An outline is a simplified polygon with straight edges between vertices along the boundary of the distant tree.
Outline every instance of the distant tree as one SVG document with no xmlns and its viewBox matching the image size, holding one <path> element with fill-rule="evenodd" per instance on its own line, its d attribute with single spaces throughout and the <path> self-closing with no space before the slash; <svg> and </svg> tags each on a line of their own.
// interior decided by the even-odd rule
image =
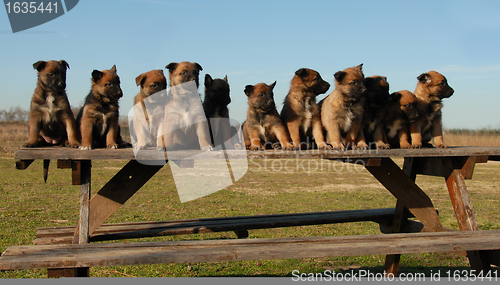
<svg viewBox="0 0 500 285">
<path fill-rule="evenodd" d="M 7 110 L 0 110 L 0 121 L 7 122 L 27 122 L 29 118 L 29 111 L 23 109 L 19 106 L 14 107 L 12 106 Z"/>
</svg>

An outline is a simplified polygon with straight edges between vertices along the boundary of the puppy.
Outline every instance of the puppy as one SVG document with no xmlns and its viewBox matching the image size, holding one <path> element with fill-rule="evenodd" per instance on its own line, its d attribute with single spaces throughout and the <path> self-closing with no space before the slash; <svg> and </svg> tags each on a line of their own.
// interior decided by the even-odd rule
<svg viewBox="0 0 500 285">
<path fill-rule="evenodd" d="M 118 101 L 123 95 L 120 85 L 120 80 L 116 72 L 115 64 L 110 70 L 105 70 L 101 71 L 95 70 L 92 73 L 92 88 L 85 100 L 84 106 L 80 110 L 76 119 L 82 138 L 81 150 L 90 150 L 93 148 L 105 147 L 114 149 L 131 145 L 121 139 L 119 123 L 119 108 Z"/>
<path fill-rule="evenodd" d="M 430 141 L 433 139 L 435 146 L 439 148 L 446 148 L 447 146 L 444 142 L 442 128 L 442 99 L 451 97 L 455 90 L 449 86 L 446 78 L 441 74 L 435 71 L 431 71 L 427 73 L 424 73 L 417 77 L 418 81 L 416 88 L 414 92 L 417 98 L 419 114 L 420 118 L 411 124 L 411 131 L 412 147 L 417 148 L 421 148 L 423 143 L 427 146 L 431 146 Z"/>
<path fill-rule="evenodd" d="M 269 143 L 279 142 L 282 148 L 289 150 L 293 150 L 293 146 L 290 142 L 289 134 L 286 128 L 283 124 L 277 111 L 275 106 L 273 90 L 275 86 L 276 82 L 269 85 L 263 83 L 259 83 L 253 86 L 247 85 L 244 91 L 248 98 L 248 104 L 247 119 L 243 126 L 243 131 L 245 146 L 251 150 L 263 150 L 267 148 Z"/>
<path fill-rule="evenodd" d="M 361 127 L 363 116 L 363 109 L 365 98 L 366 89 L 364 85 L 364 75 L 362 71 L 362 63 L 361 65 L 343 70 L 334 74 L 336 87 L 329 96 L 323 99 L 321 113 L 321 121 L 327 133 L 327 137 L 329 142 L 334 149 L 343 150 L 347 147 L 356 148 L 367 148 L 368 146 L 365 141 L 363 130 Z M 342 139 L 345 135 L 345 145 L 342 144 Z"/>
<path fill-rule="evenodd" d="M 169 69 L 170 87 L 170 92 L 165 109 L 165 118 L 163 126 L 164 145 L 163 146 L 166 150 L 189 149 L 200 149 L 206 151 L 213 150 L 207 120 L 203 108 L 200 96 L 198 92 L 199 80 L 199 72 L 203 69 L 198 63 L 184 62 L 178 63 L 172 62 L 165 67 Z"/>
<path fill-rule="evenodd" d="M 316 95 L 323 94 L 329 89 L 330 84 L 322 79 L 320 75 L 317 71 L 305 68 L 302 68 L 296 71 L 291 83 L 290 89 L 284 101 L 284 105 L 281 114 L 282 121 L 286 126 L 293 142 L 294 147 L 299 148 L 308 147 L 310 137 L 314 139 L 318 148 L 323 149 L 329 148 L 324 139 L 323 128 L 320 115 L 320 109 L 316 102 Z"/>
<path fill-rule="evenodd" d="M 211 137 L 214 144 L 214 146 L 222 145 L 230 149 L 234 149 L 235 146 L 232 141 L 232 137 L 236 134 L 235 130 L 230 125 L 228 105 L 231 101 L 229 84 L 226 76 L 222 79 L 214 79 L 208 74 L 206 74 L 204 82 L 205 88 L 205 97 L 202 105 L 206 116 L 208 120 Z M 238 144 L 235 148 L 241 149 L 241 145 Z"/>
<path fill-rule="evenodd" d="M 136 77 L 136 82 L 137 86 L 140 86 L 140 90 L 134 99 L 134 116 L 131 127 L 134 132 L 134 147 L 138 149 L 143 149 L 149 146 L 162 147 L 163 145 L 161 139 L 162 124 L 165 114 L 166 86 L 166 79 L 162 70 L 152 70 Z"/>
<path fill-rule="evenodd" d="M 387 149 L 389 146 L 382 122 L 388 107 L 390 97 L 389 90 L 389 85 L 385 76 L 372 76 L 364 79 L 364 84 L 367 90 L 366 95 L 366 99 L 364 107 L 363 119 L 362 126 L 365 138 L 368 142 L 375 142 L 377 149 Z"/>
<path fill-rule="evenodd" d="M 409 139 L 409 124 L 413 123 L 418 118 L 417 105 L 417 99 L 414 94 L 407 90 L 404 90 L 392 93 L 390 96 L 390 101 L 386 110 L 382 121 L 390 146 L 394 148 L 400 147 L 401 148 L 410 148 L 411 146 Z"/>
<path fill-rule="evenodd" d="M 66 71 L 69 66 L 65 60 L 58 61 L 39 61 L 33 64 L 34 69 L 38 70 L 38 77 L 37 86 L 32 97 L 29 116 L 29 141 L 23 147 L 34 147 L 46 145 L 53 145 L 57 144 L 72 147 L 77 147 L 80 145 L 74 117 L 65 91 L 66 85 Z"/>
</svg>

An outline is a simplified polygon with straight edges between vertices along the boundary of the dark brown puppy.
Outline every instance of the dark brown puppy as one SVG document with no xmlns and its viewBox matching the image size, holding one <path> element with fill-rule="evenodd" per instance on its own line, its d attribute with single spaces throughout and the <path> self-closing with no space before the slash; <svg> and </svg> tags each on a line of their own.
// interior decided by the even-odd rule
<svg viewBox="0 0 500 285">
<path fill-rule="evenodd" d="M 180 63 L 172 62 L 165 67 L 169 70 L 169 74 L 171 90 L 170 98 L 166 106 L 163 136 L 164 136 L 164 148 L 168 150 L 177 149 L 200 149 L 206 151 L 213 150 L 208 124 L 197 88 L 199 87 L 199 72 L 203 69 L 199 64 L 185 61 Z M 184 85 L 188 90 L 183 90 Z M 195 85 L 191 84 L 193 80 Z"/>
<path fill-rule="evenodd" d="M 334 74 L 336 86 L 332 93 L 321 102 L 322 107 L 321 112 L 321 119 L 327 134 L 328 141 L 334 149 L 357 148 L 367 148 L 368 146 L 365 141 L 364 134 L 361 127 L 363 115 L 363 109 L 365 98 L 366 89 L 364 85 L 364 75 L 362 71 L 362 63 L 361 65 L 343 70 Z M 342 140 L 345 135 L 345 144 L 342 144 Z"/>
<path fill-rule="evenodd" d="M 409 124 L 418 119 L 417 104 L 417 99 L 414 94 L 407 90 L 404 90 L 392 93 L 390 96 L 390 101 L 382 121 L 390 146 L 394 148 L 410 148 L 411 146 L 409 139 Z"/>
<path fill-rule="evenodd" d="M 316 102 L 316 95 L 323 94 L 329 89 L 330 84 L 322 79 L 320 75 L 317 71 L 305 68 L 302 68 L 296 71 L 291 83 L 290 89 L 284 101 L 284 105 L 281 114 L 282 121 L 286 126 L 293 142 L 294 147 L 303 149 L 308 148 L 310 141 L 314 138 L 317 147 L 321 149 L 325 149 L 329 147 L 326 143 L 324 137 L 320 114 L 320 109 Z"/>
<path fill-rule="evenodd" d="M 279 141 L 282 148 L 289 150 L 293 150 L 293 146 L 290 142 L 289 134 L 286 128 L 283 124 L 275 106 L 273 90 L 275 86 L 276 82 L 269 85 L 263 83 L 259 83 L 253 86 L 247 85 L 244 91 L 248 98 L 248 104 L 247 119 L 243 125 L 243 133 L 246 147 L 251 150 L 263 150 L 272 146 L 272 144 Z"/>
<path fill-rule="evenodd" d="M 37 86 L 32 97 L 29 116 L 29 140 L 23 147 L 32 147 L 58 144 L 73 147 L 77 147 L 80 145 L 74 117 L 65 91 L 66 85 L 66 71 L 69 66 L 65 60 L 58 61 L 39 61 L 33 64 L 34 69 L 38 70 L 38 77 Z"/>
<path fill-rule="evenodd" d="M 390 97 L 389 90 L 389 84 L 386 77 L 382 76 L 372 76 L 364 79 L 364 84 L 367 90 L 366 95 L 366 99 L 364 107 L 363 120 L 362 127 L 364 132 L 365 138 L 367 142 L 374 142 L 378 149 L 387 149 L 389 146 L 382 122 L 388 106 Z"/>
<path fill-rule="evenodd" d="M 158 94 L 158 97 L 160 97 L 159 92 L 164 91 L 167 85 L 166 78 L 164 75 L 163 70 L 151 70 L 136 77 L 136 82 L 137 86 L 140 86 L 140 90 L 134 99 L 134 105 L 140 104 L 140 106 L 134 106 L 138 112 L 142 111 L 142 114 L 134 114 L 134 121 L 132 126 L 136 139 L 135 147 L 142 149 L 149 145 L 160 147 L 162 146 L 161 138 L 160 134 L 161 122 L 164 118 L 165 105 L 160 102 L 163 98 L 156 98 L 146 107 L 144 100 L 154 94 Z M 156 140 L 154 142 L 150 140 Z"/>
<path fill-rule="evenodd" d="M 419 114 L 420 118 L 411 124 L 411 129 L 412 147 L 418 148 L 422 147 L 423 142 L 427 146 L 431 146 L 429 141 L 433 140 L 436 147 L 445 148 L 448 146 L 444 143 L 442 128 L 442 99 L 451 97 L 455 90 L 449 86 L 446 78 L 441 74 L 435 71 L 431 71 L 427 73 L 424 73 L 417 77 L 418 81 L 416 88 L 414 92 L 417 98 Z"/>
<path fill-rule="evenodd" d="M 235 147 L 232 142 L 231 139 L 233 135 L 229 119 L 229 115 L 228 104 L 231 103 L 230 93 L 230 89 L 226 75 L 223 79 L 214 79 L 208 74 L 206 74 L 204 82 L 205 90 L 205 95 L 203 103 L 203 108 L 208 121 L 212 140 L 215 146 L 223 145 L 227 148 L 232 149 Z M 240 144 L 237 148 L 241 148 Z"/>
<path fill-rule="evenodd" d="M 92 87 L 90 92 L 86 98 L 84 105 L 80 110 L 76 119 L 82 138 L 81 150 L 90 150 L 93 148 L 105 147 L 114 149 L 131 145 L 122 140 L 118 123 L 119 119 L 119 108 L 118 101 L 123 95 L 120 86 L 120 80 L 116 72 L 115 64 L 110 70 L 105 70 L 101 71 L 95 70 L 92 73 Z"/>
</svg>

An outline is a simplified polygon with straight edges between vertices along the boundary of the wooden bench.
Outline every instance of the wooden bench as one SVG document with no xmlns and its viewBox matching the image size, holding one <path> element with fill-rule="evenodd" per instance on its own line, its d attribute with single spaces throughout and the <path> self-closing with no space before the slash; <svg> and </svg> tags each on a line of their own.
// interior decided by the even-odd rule
<svg viewBox="0 0 500 285">
<path fill-rule="evenodd" d="M 351 256 L 442 252 L 495 250 L 500 248 L 500 230 L 486 231 L 442 232 L 381 235 L 340 236 L 291 238 L 183 241 L 123 243 L 96 243 L 80 245 L 47 245 L 17 246 L 9 247 L 2 255 L 0 262 L 0 270 L 13 270 L 33 268 L 75 268 L 125 265 L 213 262 L 251 260 L 301 258 L 320 258 L 336 256 Z"/>
<path fill-rule="evenodd" d="M 239 238 L 248 238 L 248 230 L 313 225 L 341 223 L 369 221 L 379 223 L 384 231 L 392 222 L 395 212 L 395 207 L 385 209 L 376 209 L 341 211 L 268 215 L 246 216 L 236 217 L 181 220 L 128 223 L 106 224 L 97 229 L 90 237 L 90 242 L 162 236 L 234 231 Z M 68 226 L 66 227 L 48 227 L 39 229 L 34 240 L 34 245 L 61 244 L 68 244 L 72 243 L 76 226 Z M 408 229 L 404 232 L 419 232 L 424 226 L 416 221 L 412 226 L 416 229 Z"/>
</svg>

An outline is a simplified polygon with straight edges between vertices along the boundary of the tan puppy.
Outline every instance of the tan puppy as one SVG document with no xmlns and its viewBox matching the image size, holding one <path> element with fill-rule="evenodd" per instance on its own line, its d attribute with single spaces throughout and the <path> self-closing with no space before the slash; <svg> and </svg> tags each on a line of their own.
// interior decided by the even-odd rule
<svg viewBox="0 0 500 285">
<path fill-rule="evenodd" d="M 23 147 L 32 147 L 58 144 L 73 147 L 77 147 L 80 145 L 74 117 L 65 91 L 66 85 L 66 69 L 70 67 L 66 61 L 63 60 L 59 61 L 38 61 L 32 65 L 38 72 L 38 77 L 37 86 L 32 97 L 29 116 L 29 140 Z"/>
<path fill-rule="evenodd" d="M 248 104 L 247 119 L 243 125 L 243 131 L 245 146 L 251 150 L 263 150 L 272 147 L 272 144 L 279 141 L 282 148 L 289 150 L 293 150 L 293 146 L 290 142 L 289 134 L 286 128 L 283 124 L 277 111 L 275 106 L 273 90 L 275 86 L 276 82 L 269 85 L 264 83 L 260 83 L 253 86 L 247 85 L 244 91 L 248 98 Z"/>
<path fill-rule="evenodd" d="M 382 76 L 373 76 L 365 78 L 364 83 L 367 90 L 366 95 L 366 102 L 365 102 L 362 127 L 364 132 L 365 138 L 370 142 L 375 142 L 377 149 L 386 149 L 390 147 L 387 140 L 382 121 L 386 114 L 390 99 L 389 88 L 389 84 L 386 77 Z"/>
<path fill-rule="evenodd" d="M 323 128 L 320 115 L 320 109 L 316 102 L 316 95 L 323 94 L 329 89 L 330 84 L 322 79 L 320 75 L 317 71 L 305 68 L 302 68 L 296 71 L 291 83 L 290 89 L 284 101 L 284 105 L 281 114 L 282 122 L 286 125 L 293 142 L 294 147 L 299 148 L 308 148 L 311 139 L 314 138 L 316 144 L 318 148 L 323 149 L 329 148 L 324 139 Z"/>
<path fill-rule="evenodd" d="M 90 150 L 95 147 L 105 147 L 115 149 L 121 147 L 128 147 L 130 144 L 122 140 L 120 133 L 119 120 L 119 108 L 118 101 L 123 95 L 120 85 L 120 80 L 116 72 L 115 64 L 110 70 L 105 70 L 101 71 L 95 70 L 92 73 L 92 87 L 90 92 L 86 98 L 84 106 L 80 110 L 76 118 L 77 124 L 81 133 L 82 141 L 80 149 L 85 150 Z"/>
<path fill-rule="evenodd" d="M 417 99 L 414 94 L 407 90 L 403 90 L 401 91 L 392 93 L 390 96 L 390 101 L 383 118 L 382 123 L 384 127 L 390 147 L 397 148 L 410 148 L 411 146 L 409 140 L 410 136 L 409 131 L 409 124 L 413 122 L 418 118 L 417 106 Z"/>
<path fill-rule="evenodd" d="M 200 95 L 198 92 L 199 80 L 199 73 L 203 68 L 197 63 L 186 62 L 176 63 L 167 64 L 166 68 L 169 69 L 170 86 L 171 86 L 169 98 L 165 108 L 165 119 L 163 125 L 164 147 L 166 150 L 189 149 L 200 149 L 206 151 L 213 150 L 208 124 L 203 108 Z"/>
<path fill-rule="evenodd" d="M 134 99 L 134 118 L 132 127 L 134 131 L 133 137 L 135 141 L 133 146 L 139 149 L 143 149 L 149 146 L 162 147 L 163 144 L 160 132 L 161 132 L 162 124 L 165 114 L 166 87 L 167 83 L 164 75 L 163 70 L 152 70 L 136 77 L 136 82 L 137 86 L 140 86 L 140 90 Z"/>
<path fill-rule="evenodd" d="M 336 86 L 332 93 L 321 102 L 321 119 L 327 134 L 328 141 L 334 149 L 357 148 L 367 148 L 368 146 L 365 141 L 364 134 L 361 127 L 363 116 L 363 109 L 365 98 L 366 89 L 364 85 L 364 75 L 362 71 L 362 63 L 361 65 L 343 70 L 334 74 Z M 345 145 L 342 144 L 342 137 L 345 136 Z"/>
<path fill-rule="evenodd" d="M 430 141 L 433 140 L 436 147 L 441 148 L 446 148 L 447 146 L 444 142 L 442 128 L 442 99 L 451 97 L 455 91 L 448 84 L 447 79 L 441 74 L 435 71 L 431 71 L 427 73 L 424 73 L 417 77 L 418 81 L 416 88 L 414 92 L 418 100 L 419 119 L 411 124 L 411 131 L 412 147 L 418 148 L 422 147 L 423 142 L 426 146 L 430 146 Z"/>
</svg>

